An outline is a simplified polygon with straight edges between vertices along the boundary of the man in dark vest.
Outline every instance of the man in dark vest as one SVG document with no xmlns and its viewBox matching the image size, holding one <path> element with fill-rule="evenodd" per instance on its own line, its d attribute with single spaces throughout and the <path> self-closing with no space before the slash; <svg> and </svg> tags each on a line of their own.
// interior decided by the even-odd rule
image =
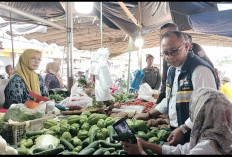
<svg viewBox="0 0 232 157">
<path fill-rule="evenodd" d="M 176 31 L 169 31 L 163 35 L 161 39 L 161 43 L 162 55 L 167 62 L 171 65 L 168 70 L 167 78 L 166 83 L 166 96 L 163 100 L 147 113 L 137 114 L 133 117 L 139 119 L 147 119 L 150 117 L 157 117 L 161 114 L 168 114 L 170 125 L 172 130 L 173 130 L 167 140 L 171 145 L 183 144 L 189 142 L 190 136 L 190 132 L 192 127 L 192 123 L 189 117 L 189 103 L 192 92 L 198 88 L 203 87 L 209 87 L 217 89 L 217 78 L 213 68 L 205 61 L 195 54 L 189 50 L 189 45 L 186 41 L 183 33 Z"/>
<path fill-rule="evenodd" d="M 147 54 L 146 57 L 147 67 L 143 69 L 143 71 L 145 75 L 142 81 L 142 83 L 148 83 L 152 89 L 154 89 L 158 90 L 160 86 L 161 82 L 161 78 L 160 73 L 158 68 L 153 66 L 153 62 L 154 58 L 151 54 Z"/>
</svg>

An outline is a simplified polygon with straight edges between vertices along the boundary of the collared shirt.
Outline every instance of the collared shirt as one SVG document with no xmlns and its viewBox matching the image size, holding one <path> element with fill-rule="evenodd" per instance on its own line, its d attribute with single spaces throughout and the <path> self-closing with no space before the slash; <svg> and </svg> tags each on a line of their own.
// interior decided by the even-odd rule
<svg viewBox="0 0 232 157">
<path fill-rule="evenodd" d="M 179 154 L 184 155 L 199 154 L 203 155 L 204 154 L 223 154 L 220 151 L 215 149 L 215 143 L 211 143 L 213 142 L 209 140 L 201 140 L 196 146 L 191 149 L 190 148 L 190 142 L 186 143 L 183 145 L 178 144 L 177 146 L 162 145 L 162 155 L 175 155 Z"/>
<path fill-rule="evenodd" d="M 212 72 L 210 69 L 202 65 L 200 65 L 196 67 L 192 75 L 192 79 L 193 87 L 194 90 L 200 87 L 210 87 L 216 89 L 216 85 L 213 73 Z M 177 81 L 176 83 L 178 77 L 180 73 L 180 71 L 178 71 L 182 66 L 181 67 L 177 67 L 176 70 L 173 86 L 172 91 L 172 97 L 170 100 L 169 107 L 169 111 L 170 125 L 173 127 L 178 127 L 177 117 L 176 108 L 176 96 L 178 85 Z M 167 100 L 165 97 L 160 103 L 155 106 L 155 109 L 164 114 L 168 114 L 167 111 Z M 188 127 L 192 129 L 193 124 L 190 119 L 189 117 L 185 122 L 185 123 Z M 168 93 L 167 90 L 166 88 L 166 93 Z"/>
</svg>

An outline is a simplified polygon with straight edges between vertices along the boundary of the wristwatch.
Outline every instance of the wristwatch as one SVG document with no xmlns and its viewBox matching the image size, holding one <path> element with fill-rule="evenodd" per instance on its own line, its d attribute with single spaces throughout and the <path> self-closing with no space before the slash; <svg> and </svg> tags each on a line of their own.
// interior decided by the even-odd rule
<svg viewBox="0 0 232 157">
<path fill-rule="evenodd" d="M 182 129 L 182 131 L 184 135 L 187 131 L 182 124 L 181 126 L 180 124 L 181 131 Z"/>
</svg>

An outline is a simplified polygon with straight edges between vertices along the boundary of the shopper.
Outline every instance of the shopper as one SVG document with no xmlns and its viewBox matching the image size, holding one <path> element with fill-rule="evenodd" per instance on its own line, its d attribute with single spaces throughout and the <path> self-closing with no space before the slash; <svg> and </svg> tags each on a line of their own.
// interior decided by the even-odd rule
<svg viewBox="0 0 232 157">
<path fill-rule="evenodd" d="M 28 91 L 31 91 L 39 95 L 44 96 L 48 96 L 48 94 L 45 87 L 44 82 L 41 76 L 34 71 L 38 69 L 41 59 L 42 52 L 37 50 L 31 49 L 26 49 L 21 55 L 17 64 L 15 68 L 14 72 L 7 85 L 4 91 L 5 95 L 5 102 L 3 106 L 4 108 L 8 108 L 13 104 L 24 103 L 29 99 L 33 100 L 34 98 L 30 96 Z"/>
<path fill-rule="evenodd" d="M 142 81 L 142 83 L 148 83 L 152 89 L 154 89 L 158 90 L 160 86 L 161 82 L 161 78 L 159 70 L 157 67 L 153 66 L 153 62 L 154 58 L 151 54 L 147 54 L 146 58 L 147 66 L 147 67 L 143 69 L 143 71 L 145 75 Z"/>
<path fill-rule="evenodd" d="M 225 95 L 221 93 L 217 90 L 210 88 L 199 88 L 192 93 L 190 104 L 190 117 L 193 122 L 193 129 L 192 127 L 190 142 L 183 145 L 172 146 L 164 145 L 153 144 L 145 141 L 139 138 L 137 144 L 133 144 L 121 142 L 125 151 L 129 154 L 144 155 L 146 154 L 143 149 L 149 149 L 158 154 L 166 155 L 170 154 L 175 155 L 180 154 L 184 155 L 189 154 L 195 155 L 204 154 L 210 154 L 214 155 L 219 154 L 232 154 L 232 104 Z"/>
<path fill-rule="evenodd" d="M 48 90 L 50 90 L 56 88 L 64 88 L 64 85 L 62 79 L 59 74 L 60 66 L 61 65 L 57 62 L 51 62 L 47 64 L 46 69 L 46 73 L 47 73 L 45 77 L 45 84 Z"/>
<path fill-rule="evenodd" d="M 7 65 L 5 68 L 6 73 L 8 74 L 7 78 L 10 78 L 13 72 L 13 68 L 12 65 Z"/>
<path fill-rule="evenodd" d="M 225 76 L 222 80 L 222 85 L 220 91 L 227 96 L 230 101 L 232 101 L 232 86 L 230 78 L 226 77 Z"/>
<path fill-rule="evenodd" d="M 149 119 L 150 116 L 157 116 L 161 114 L 168 114 L 169 119 L 171 128 L 173 130 L 168 139 L 168 141 L 171 145 L 175 145 L 179 143 L 185 143 L 189 141 L 190 130 L 192 127 L 192 123 L 189 117 L 189 102 L 192 92 L 196 89 L 202 87 L 209 87 L 217 89 L 217 80 L 216 75 L 212 67 L 203 60 L 189 51 L 189 47 L 185 40 L 183 33 L 176 31 L 169 31 L 163 35 L 161 40 L 162 54 L 165 59 L 171 66 L 168 71 L 167 83 L 166 92 L 166 98 L 162 100 L 162 102 L 158 104 L 152 109 L 146 113 L 136 114 L 133 118 L 142 119 Z"/>
</svg>

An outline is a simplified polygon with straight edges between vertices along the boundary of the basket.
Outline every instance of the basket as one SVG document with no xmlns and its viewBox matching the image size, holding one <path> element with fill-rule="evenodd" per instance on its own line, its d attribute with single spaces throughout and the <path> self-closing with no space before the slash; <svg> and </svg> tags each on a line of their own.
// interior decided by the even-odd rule
<svg viewBox="0 0 232 157">
<path fill-rule="evenodd" d="M 23 138 L 24 134 L 28 131 L 33 131 L 41 129 L 43 126 L 43 122 L 47 119 L 51 118 L 55 118 L 55 115 L 50 115 L 45 117 L 36 119 L 23 122 L 17 122 L 10 124 L 7 122 L 5 122 L 5 124 L 4 128 L 1 128 L 4 125 L 0 125 L 0 131 L 1 130 L 2 130 L 1 134 L 4 139 L 5 139 L 7 143 L 15 145 L 17 145 L 19 141 Z"/>
</svg>

